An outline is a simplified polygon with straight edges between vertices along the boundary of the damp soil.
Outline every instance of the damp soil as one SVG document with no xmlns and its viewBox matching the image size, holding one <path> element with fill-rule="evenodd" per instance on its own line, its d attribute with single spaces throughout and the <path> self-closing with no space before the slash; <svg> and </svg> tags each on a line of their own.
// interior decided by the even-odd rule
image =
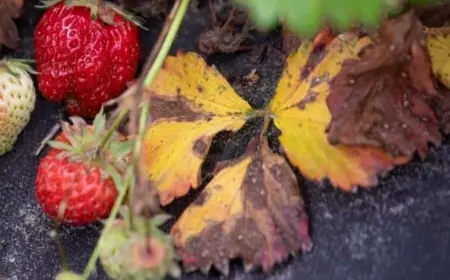
<svg viewBox="0 0 450 280">
<path fill-rule="evenodd" d="M 405 166 L 398 168 L 382 179 L 379 187 L 368 190 L 360 190 L 355 194 L 344 193 L 335 189 L 327 182 L 320 184 L 309 182 L 298 174 L 298 179 L 311 219 L 311 232 L 314 245 L 312 252 L 292 258 L 285 264 L 279 265 L 271 275 L 267 276 L 259 272 L 244 274 L 239 260 L 234 262 L 228 279 L 239 280 L 273 279 L 344 280 L 371 280 L 424 279 L 447 280 L 450 273 L 450 160 L 450 141 L 446 140 L 442 146 L 432 149 L 429 155 L 423 162 L 416 160 Z M 54 225 L 39 209 L 34 197 L 34 180 L 38 159 L 33 154 L 40 142 L 51 128 L 63 115 L 60 105 L 51 103 L 38 96 L 37 104 L 30 123 L 21 135 L 14 149 L 0 159 L 0 280 L 51 280 L 62 267 L 56 244 L 49 234 Z M 207 58 L 208 64 L 214 64 L 244 98 L 254 107 L 263 107 L 272 96 L 283 65 L 276 51 L 268 51 L 265 57 L 259 59 L 260 46 L 269 43 L 281 50 L 280 30 L 269 34 L 257 34 L 254 50 L 231 55 L 217 55 Z M 86 264 L 100 233 L 100 224 L 83 227 L 63 226 L 59 228 L 61 243 L 65 247 L 68 264 L 74 270 L 80 272 Z M 256 119 L 236 133 L 220 133 L 215 139 L 210 153 L 202 171 L 206 182 L 211 176 L 211 171 L 218 160 L 234 158 L 243 153 L 251 137 L 259 132 L 261 122 Z M 210 24 L 209 11 L 204 8 L 197 11 L 189 10 L 172 50 L 196 51 L 195 38 Z M 23 58 L 33 58 L 33 29 L 43 12 L 33 7 L 37 1 L 26 1 L 25 13 L 18 23 L 23 41 L 19 50 L 7 55 Z M 151 50 L 161 26 L 161 21 L 149 20 L 146 25 L 150 30 L 141 33 L 142 49 L 142 62 Z M 176 201 L 166 209 L 175 216 L 180 214 L 184 207 L 199 194 L 195 191 L 185 198 Z M 221 279 L 215 271 L 206 276 L 199 273 L 192 273 L 182 276 L 184 280 Z M 243 83 L 241 77 L 250 73 L 254 68 L 261 79 L 254 86 Z M 450 12 L 440 12 L 438 16 L 429 18 L 430 25 L 444 24 Z M 279 132 L 272 128 L 270 132 L 271 147 L 278 151 L 277 136 Z M 107 279 L 100 267 L 92 279 Z"/>
</svg>

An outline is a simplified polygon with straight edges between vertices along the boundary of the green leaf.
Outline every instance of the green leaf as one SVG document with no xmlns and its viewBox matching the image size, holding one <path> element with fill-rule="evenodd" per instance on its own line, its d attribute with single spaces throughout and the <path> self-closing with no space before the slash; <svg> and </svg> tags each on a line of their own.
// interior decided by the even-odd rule
<svg viewBox="0 0 450 280">
<path fill-rule="evenodd" d="M 96 116 L 93 122 L 94 132 L 95 135 L 98 136 L 102 135 L 103 131 L 104 133 L 106 122 L 106 116 L 105 116 L 103 107 L 101 107 L 101 109 L 99 113 Z"/>
<path fill-rule="evenodd" d="M 294 0 L 284 0 L 286 4 L 284 12 L 283 22 L 288 25 L 289 29 L 300 36 L 304 36 L 308 37 L 312 36 L 320 30 L 322 26 L 323 16 L 323 10 L 325 6 L 320 1 L 314 0 L 304 0 L 300 1 Z"/>
<path fill-rule="evenodd" d="M 116 141 L 111 143 L 110 147 L 110 151 L 112 155 L 116 158 L 122 158 L 131 152 L 133 148 L 134 142 L 134 140 L 128 140 L 124 141 Z"/>
<path fill-rule="evenodd" d="M 362 6 L 361 4 L 360 14 L 360 18 L 364 26 L 369 29 L 374 29 L 378 28 L 383 16 L 383 12 L 384 8 L 382 3 L 378 0 L 374 0 L 372 1 L 366 1 Z"/>
<path fill-rule="evenodd" d="M 252 17 L 259 28 L 266 30 L 272 28 L 278 24 L 278 16 L 280 9 L 280 7 L 277 1 L 269 0 L 262 0 L 258 1 L 247 1 L 250 2 L 256 2 L 251 10 L 250 16 Z"/>
<path fill-rule="evenodd" d="M 155 227 L 159 227 L 166 223 L 166 222 L 172 218 L 172 216 L 168 214 L 164 213 L 156 215 L 151 218 L 151 225 Z"/>
<path fill-rule="evenodd" d="M 346 30 L 350 28 L 352 24 L 358 22 L 359 18 L 359 11 L 358 11 L 360 7 L 359 3 L 361 3 L 360 0 L 347 0 L 347 4 L 343 6 L 342 0 L 329 0 L 327 4 L 327 15 L 330 21 L 335 28 L 339 30 Z M 364 6 L 367 3 L 362 2 Z M 371 0 L 376 1 L 378 0 Z"/>
<path fill-rule="evenodd" d="M 55 149 L 68 151 L 72 151 L 74 147 L 66 143 L 58 141 L 52 140 L 53 141 L 49 141 L 48 144 L 49 146 Z"/>
<path fill-rule="evenodd" d="M 249 12 L 251 18 L 258 27 L 266 29 L 274 28 L 280 20 L 287 28 L 301 36 L 314 36 L 320 31 L 322 24 L 327 23 L 331 28 L 346 31 L 354 25 L 359 24 L 366 28 L 373 28 L 379 25 L 385 12 L 390 13 L 396 13 L 403 9 L 404 5 L 401 0 L 372 0 L 366 1 L 354 0 L 268 0 L 235 0 L 234 3 L 239 7 L 245 9 Z M 410 2 L 416 4 L 428 3 L 429 4 L 438 2 L 438 0 L 415 0 Z"/>
<path fill-rule="evenodd" d="M 107 164 L 105 168 L 105 170 L 109 176 L 110 176 L 114 183 L 116 187 L 117 191 L 120 191 L 122 187 L 123 181 L 122 177 L 118 171 L 113 165 L 109 164 Z"/>
</svg>

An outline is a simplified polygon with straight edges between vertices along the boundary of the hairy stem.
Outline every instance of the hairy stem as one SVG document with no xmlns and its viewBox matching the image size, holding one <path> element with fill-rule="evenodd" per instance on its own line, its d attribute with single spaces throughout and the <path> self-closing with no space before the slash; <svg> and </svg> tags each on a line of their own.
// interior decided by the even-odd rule
<svg viewBox="0 0 450 280">
<path fill-rule="evenodd" d="M 189 0 L 178 0 L 175 3 L 168 17 L 158 40 L 150 56 L 146 62 L 143 73 L 138 82 L 134 98 L 134 102 L 130 117 L 129 133 L 133 135 L 137 134 L 134 145 L 133 156 L 133 168 L 136 175 L 136 185 L 144 187 L 146 180 L 145 176 L 140 176 L 140 156 L 142 139 L 147 125 L 151 120 L 149 113 L 151 110 L 151 97 L 149 94 L 143 95 L 143 88 L 151 85 L 156 77 L 171 47 L 183 19 L 189 4 Z M 134 191 L 135 185 L 130 188 Z"/>
<path fill-rule="evenodd" d="M 171 14 L 174 14 L 173 21 L 168 20 L 163 28 L 168 30 L 165 36 L 163 31 L 160 37 L 163 43 L 159 47 L 156 45 L 152 53 L 155 57 L 150 56 L 146 63 L 144 70 L 139 80 L 139 84 L 135 94 L 135 111 L 141 103 L 141 93 L 145 80 L 145 85 L 150 85 L 153 81 L 162 65 L 164 60 L 168 53 L 186 12 L 190 0 L 178 0 L 175 4 Z M 135 184 L 132 175 L 137 171 L 135 165 L 130 169 L 130 172 L 125 176 L 124 183 L 103 229 L 102 233 L 83 273 L 83 278 L 86 280 L 94 269 L 100 253 L 99 246 L 104 239 L 105 235 L 111 228 L 130 186 Z M 140 157 L 140 152 L 141 142 L 144 134 L 150 109 L 150 97 L 140 110 L 140 121 L 135 123 L 135 127 L 131 121 L 131 126 L 139 129 L 135 142 L 133 153 L 133 158 Z M 121 120 L 129 111 L 124 109 L 114 122 L 113 126 L 116 124 L 120 125 Z"/>
<path fill-rule="evenodd" d="M 119 128 L 122 123 L 126 118 L 128 114 L 128 110 L 124 110 L 120 112 L 119 116 L 117 116 L 116 120 L 115 118 L 113 123 L 103 138 L 99 146 L 99 150 L 102 150 L 105 146 L 106 144 L 113 135 L 115 131 Z"/>
<path fill-rule="evenodd" d="M 130 184 L 130 175 L 129 173 L 125 176 L 122 187 L 117 198 L 109 216 L 106 222 L 101 235 L 93 252 L 91 255 L 87 265 L 84 270 L 82 277 L 87 280 L 94 269 L 98 258 L 100 253 L 100 248 L 99 244 L 103 242 L 105 235 L 111 228 L 121 206 Z"/>
</svg>

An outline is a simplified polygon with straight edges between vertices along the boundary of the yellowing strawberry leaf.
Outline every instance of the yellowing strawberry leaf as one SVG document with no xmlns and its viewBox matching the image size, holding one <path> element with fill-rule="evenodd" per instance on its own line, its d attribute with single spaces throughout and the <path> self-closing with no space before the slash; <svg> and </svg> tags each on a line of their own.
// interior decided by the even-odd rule
<svg viewBox="0 0 450 280">
<path fill-rule="evenodd" d="M 221 166 L 212 180 L 192 204 L 185 211 L 171 230 L 179 254 L 187 270 L 201 269 L 206 272 L 213 266 L 224 274 L 228 273 L 230 259 L 241 257 L 247 270 L 256 267 L 260 267 L 267 272 L 271 270 L 275 264 L 286 260 L 290 253 L 294 254 L 301 250 L 306 251 L 310 250 L 312 245 L 308 233 L 308 221 L 302 200 L 294 173 L 284 158 L 271 152 L 265 140 L 261 143 L 257 137 L 250 144 L 242 158 L 228 162 Z"/>
<path fill-rule="evenodd" d="M 249 104 L 238 96 L 234 90 L 226 80 L 214 67 L 209 67 L 201 57 L 194 53 L 179 53 L 175 56 L 167 58 L 164 65 L 151 87 L 147 89 L 151 93 L 152 111 L 152 123 L 146 133 L 143 145 L 144 168 L 146 169 L 150 179 L 156 183 L 160 196 L 160 200 L 163 205 L 169 203 L 175 198 L 185 195 L 191 187 L 196 188 L 200 183 L 200 171 L 202 163 L 208 152 L 212 139 L 219 131 L 226 130 L 237 131 L 245 122 L 247 113 L 251 111 Z"/>
<path fill-rule="evenodd" d="M 358 185 L 363 186 L 371 186 L 377 184 L 377 174 L 390 169 L 397 162 L 380 149 L 374 148 L 351 146 L 331 145 L 328 141 L 325 131 L 331 117 L 325 101 L 329 91 L 328 83 L 340 70 L 344 60 L 355 57 L 360 49 L 371 42 L 368 38 L 358 39 L 351 32 L 335 38 L 323 51 L 310 43 L 303 43 L 297 52 L 290 56 L 285 70 L 280 81 L 270 107 L 274 117 L 274 123 L 282 131 L 279 139 L 285 153 L 289 159 L 301 172 L 307 179 L 318 180 L 328 178 L 333 185 L 347 191 Z"/>
<path fill-rule="evenodd" d="M 0 0 L 0 50 L 3 44 L 4 45 L 9 48 L 17 48 L 19 41 L 19 37 L 17 28 L 15 22 L 14 24 L 14 19 L 17 19 L 20 15 L 21 8 L 17 3 L 21 1 L 7 0 Z"/>
<path fill-rule="evenodd" d="M 439 28 L 425 28 L 426 40 L 429 55 L 431 60 L 432 68 L 433 73 L 438 80 L 444 85 L 448 88 L 450 88 L 450 60 L 448 59 L 450 56 L 450 27 L 443 27 Z"/>
</svg>

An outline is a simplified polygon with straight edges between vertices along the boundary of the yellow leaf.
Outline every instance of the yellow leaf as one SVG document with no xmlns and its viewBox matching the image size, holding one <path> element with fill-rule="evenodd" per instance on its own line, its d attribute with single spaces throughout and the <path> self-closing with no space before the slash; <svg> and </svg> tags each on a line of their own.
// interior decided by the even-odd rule
<svg viewBox="0 0 450 280">
<path fill-rule="evenodd" d="M 350 58 L 357 58 L 358 51 L 371 42 L 367 37 L 358 40 L 351 36 L 347 38 L 336 37 L 325 49 L 322 54 L 314 52 L 312 46 L 307 43 L 300 47 L 298 52 L 288 58 L 288 65 L 283 73 L 270 107 L 274 117 L 274 123 L 280 129 L 282 133 L 279 139 L 285 153 L 289 159 L 302 173 L 306 177 L 313 180 L 321 180 L 328 178 L 332 184 L 346 190 L 350 190 L 355 186 L 371 186 L 377 183 L 377 173 L 393 168 L 394 160 L 380 149 L 364 147 L 337 146 L 329 144 L 326 135 L 326 128 L 331 118 L 328 108 L 325 101 L 329 91 L 328 82 L 339 72 L 344 60 Z"/>
<path fill-rule="evenodd" d="M 432 64 L 432 69 L 433 73 L 440 82 L 448 88 L 450 88 L 450 27 L 442 27 L 440 28 L 425 28 L 426 39 L 428 50 Z"/>
<path fill-rule="evenodd" d="M 185 211 L 171 230 L 176 246 L 187 270 L 201 269 L 206 272 L 213 266 L 223 273 L 227 275 L 229 260 L 242 257 L 246 269 L 261 266 L 266 273 L 271 270 L 274 265 L 287 259 L 290 253 L 295 253 L 301 250 L 310 250 L 312 245 L 308 233 L 308 221 L 295 176 L 284 158 L 271 152 L 266 141 L 262 142 L 257 138 L 252 141 L 243 157 L 225 164 L 197 198 Z"/>
<path fill-rule="evenodd" d="M 151 93 L 152 124 L 146 132 L 143 147 L 143 157 L 144 167 L 150 179 L 156 182 L 162 204 L 168 204 L 175 198 L 185 195 L 191 187 L 196 188 L 200 183 L 200 172 L 201 166 L 207 154 L 214 135 L 223 130 L 237 131 L 245 122 L 246 116 L 251 110 L 249 104 L 238 96 L 234 90 L 226 80 L 214 67 L 209 67 L 200 56 L 194 53 L 179 53 L 175 56 L 167 58 L 151 88 L 145 89 Z"/>
</svg>

